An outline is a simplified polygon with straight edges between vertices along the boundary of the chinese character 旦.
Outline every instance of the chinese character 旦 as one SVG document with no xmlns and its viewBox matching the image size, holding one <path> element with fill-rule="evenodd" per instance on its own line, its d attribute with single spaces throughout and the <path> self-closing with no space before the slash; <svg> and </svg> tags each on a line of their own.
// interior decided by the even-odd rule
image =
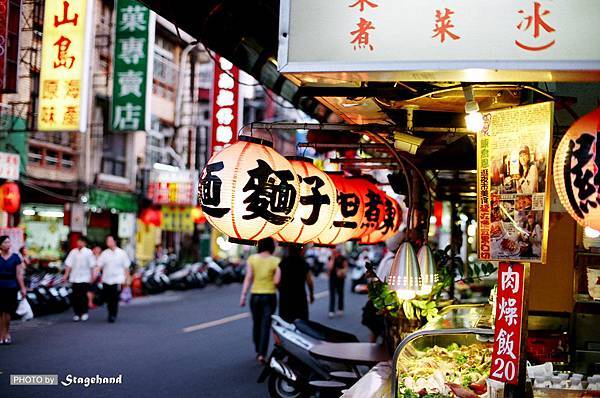
<svg viewBox="0 0 600 398">
<path fill-rule="evenodd" d="M 127 103 L 124 105 L 119 105 L 115 106 L 115 113 L 114 117 L 113 128 L 120 130 L 129 130 L 134 131 L 139 129 L 140 122 L 141 116 L 142 106 L 138 105 L 134 105 L 131 103 Z"/>
<path fill-rule="evenodd" d="M 65 82 L 66 86 L 66 97 L 74 99 L 78 99 L 80 96 L 80 80 L 68 80 Z"/>
<path fill-rule="evenodd" d="M 58 88 L 59 87 L 58 80 L 44 80 L 42 84 L 42 98 L 45 99 L 53 99 L 57 98 Z"/>
<path fill-rule="evenodd" d="M 118 58 L 122 60 L 127 64 L 138 64 L 140 60 L 145 58 L 144 50 L 146 38 L 141 38 L 129 37 L 120 40 L 120 52 Z"/>
<path fill-rule="evenodd" d="M 432 38 L 440 37 L 440 41 L 444 43 L 447 34 L 451 39 L 456 40 L 461 38 L 450 30 L 450 29 L 455 27 L 451 20 L 451 16 L 455 12 L 445 7 L 444 13 L 440 10 L 436 10 L 435 16 L 436 18 L 436 24 L 433 30 L 434 34 Z"/>
<path fill-rule="evenodd" d="M 122 10 L 121 19 L 119 22 L 119 30 L 132 32 L 139 31 L 146 31 L 146 8 L 140 5 L 131 6 L 131 5 Z"/>
<path fill-rule="evenodd" d="M 498 318 L 499 320 L 504 319 L 509 327 L 517 324 L 517 314 L 516 299 L 512 298 L 508 298 L 502 297 L 500 303 L 500 313 Z"/>
<path fill-rule="evenodd" d="M 366 222 L 363 223 L 362 226 L 370 227 L 374 227 L 376 226 L 380 216 L 380 208 L 379 206 L 383 203 L 380 196 L 375 192 L 371 190 L 368 190 L 367 195 L 367 201 L 365 204 L 365 216 Z"/>
<path fill-rule="evenodd" d="M 513 338 L 514 336 L 514 332 L 507 332 L 503 329 L 501 329 L 497 336 L 498 342 L 498 350 L 497 355 L 507 355 L 513 359 L 517 359 L 514 351 L 514 342 Z"/>
<path fill-rule="evenodd" d="M 359 198 L 355 193 L 350 193 L 338 192 L 338 202 L 340 205 L 340 210 L 343 218 L 346 219 L 352 217 L 356 215 L 359 209 L 360 203 Z M 347 228 L 351 228 L 353 229 L 357 227 L 357 223 L 345 221 L 340 227 Z M 339 226 L 335 222 L 334 225 Z"/>
<path fill-rule="evenodd" d="M 55 107 L 53 106 L 43 106 L 41 109 L 41 116 L 40 118 L 42 122 L 47 123 L 54 123 L 55 121 Z"/>
<path fill-rule="evenodd" d="M 525 31 L 529 30 L 533 24 L 533 38 L 537 40 L 540 36 L 540 28 L 542 28 L 548 33 L 555 32 L 555 29 L 548 24 L 543 18 L 551 13 L 548 9 L 542 11 L 540 2 L 534 1 L 534 10 L 533 15 L 525 15 L 525 11 L 522 9 L 517 12 L 523 16 L 523 18 L 517 26 L 517 30 Z M 544 44 L 537 46 L 531 46 L 524 44 L 517 40 L 515 40 L 515 44 L 521 48 L 528 51 L 539 51 L 544 50 L 554 45 L 556 41 L 552 40 Z"/>
<path fill-rule="evenodd" d="M 384 220 L 378 229 L 382 235 L 386 235 L 394 226 L 394 222 L 396 215 L 396 210 L 390 200 L 386 198 L 385 207 L 385 215 Z"/>
<path fill-rule="evenodd" d="M 124 72 L 117 72 L 117 76 L 119 87 L 119 96 L 133 95 L 136 97 L 142 97 L 141 89 L 144 78 L 144 72 L 140 71 L 128 70 Z"/>
<path fill-rule="evenodd" d="M 243 192 L 253 192 L 242 202 L 247 204 L 246 210 L 251 212 L 241 217 L 248 220 L 260 217 L 273 224 L 278 225 L 283 225 L 291 219 L 290 213 L 291 213 L 297 194 L 295 187 L 287 182 L 294 180 L 294 174 L 289 170 L 274 171 L 265 161 L 259 159 L 257 167 L 247 172 L 250 177 L 248 183 L 243 187 Z M 279 215 L 274 213 L 282 213 L 286 215 Z"/>
<path fill-rule="evenodd" d="M 54 46 L 57 46 L 57 58 L 53 64 L 54 68 L 64 67 L 68 69 L 71 69 L 75 61 L 75 57 L 68 55 L 68 50 L 71 44 L 71 40 L 61 35 L 61 36 L 54 44 Z"/>
<path fill-rule="evenodd" d="M 502 290 L 506 290 L 511 289 L 513 293 L 518 293 L 520 286 L 520 280 L 519 273 L 512 271 L 511 267 L 509 267 L 506 272 L 502 273 L 501 286 Z"/>
<path fill-rule="evenodd" d="M 569 148 L 571 153 L 571 160 L 575 159 L 575 165 L 571 166 L 572 162 L 566 166 L 570 166 L 570 174 L 574 175 L 573 185 L 578 189 L 578 195 L 579 203 L 575 200 L 570 183 L 565 184 L 569 198 L 577 215 L 583 218 L 583 213 L 589 213 L 588 205 L 596 209 L 598 198 L 591 200 L 592 195 L 598 192 L 598 173 L 593 163 L 589 165 L 594 156 L 593 149 L 596 139 L 592 134 L 583 134 L 574 142 L 572 139 L 569 144 Z M 579 146 L 574 150 L 576 144 Z"/>
<path fill-rule="evenodd" d="M 221 192 L 222 180 L 217 175 L 213 174 L 224 169 L 224 163 L 220 162 L 214 163 L 208 164 L 205 169 L 205 173 L 202 177 L 200 183 L 200 187 L 202 208 L 205 213 L 212 217 L 221 218 L 230 211 L 230 208 L 219 208 L 221 197 Z"/>
<path fill-rule="evenodd" d="M 301 221 L 306 225 L 313 225 L 317 222 L 321 205 L 330 204 L 330 198 L 326 195 L 320 193 L 319 189 L 324 186 L 324 181 L 317 176 L 309 176 L 301 179 L 301 182 L 311 186 L 311 195 L 301 196 L 300 203 L 303 205 L 313 206 L 311 213 L 308 218 L 301 218 Z"/>
<path fill-rule="evenodd" d="M 62 20 L 59 21 L 59 18 L 56 14 L 54 17 L 54 27 L 57 27 L 64 24 L 68 24 L 70 23 L 74 25 L 75 26 L 77 26 L 77 23 L 79 14 L 75 13 L 73 17 L 71 18 L 68 17 L 68 9 L 70 5 L 67 1 L 63 1 L 63 13 Z"/>
<path fill-rule="evenodd" d="M 370 6 L 368 7 L 374 8 L 378 7 L 378 4 L 375 3 L 368 0 L 357 0 L 356 2 L 351 5 L 349 5 L 350 8 L 359 7 L 359 11 L 362 12 L 365 10 L 365 6 Z"/>
<path fill-rule="evenodd" d="M 369 30 L 374 30 L 375 28 L 371 22 L 361 17 L 357 25 L 357 29 L 349 33 L 353 36 L 353 40 L 349 43 L 354 46 L 354 50 L 367 48 L 372 51 L 375 50 L 373 46 L 370 42 Z"/>
<path fill-rule="evenodd" d="M 63 124 L 71 126 L 76 126 L 78 123 L 79 118 L 78 111 L 78 107 L 74 106 L 68 106 L 65 108 L 65 112 L 63 118 Z"/>
</svg>

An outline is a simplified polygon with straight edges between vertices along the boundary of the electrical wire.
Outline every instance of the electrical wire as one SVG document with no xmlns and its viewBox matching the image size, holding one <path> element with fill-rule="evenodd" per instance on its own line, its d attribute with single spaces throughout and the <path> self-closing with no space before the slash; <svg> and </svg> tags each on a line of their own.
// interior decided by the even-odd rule
<svg viewBox="0 0 600 398">
<path fill-rule="evenodd" d="M 24 185 L 30 188 L 38 191 L 46 195 L 53 197 L 57 199 L 66 201 L 71 202 L 77 202 L 78 198 L 77 197 L 61 195 L 48 190 L 41 187 L 24 179 L 20 181 Z"/>
</svg>

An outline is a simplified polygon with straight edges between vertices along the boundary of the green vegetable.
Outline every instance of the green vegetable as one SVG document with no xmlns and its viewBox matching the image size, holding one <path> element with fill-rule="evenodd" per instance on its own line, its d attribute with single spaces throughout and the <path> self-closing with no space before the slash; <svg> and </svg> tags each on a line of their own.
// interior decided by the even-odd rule
<svg viewBox="0 0 600 398">
<path fill-rule="evenodd" d="M 451 344 L 446 348 L 448 352 L 451 352 L 456 350 L 460 348 L 459 347 L 457 343 L 453 343 Z"/>
<path fill-rule="evenodd" d="M 466 363 L 468 359 L 466 355 L 464 354 L 459 354 L 455 359 L 456 363 L 459 365 L 465 364 Z"/>
</svg>

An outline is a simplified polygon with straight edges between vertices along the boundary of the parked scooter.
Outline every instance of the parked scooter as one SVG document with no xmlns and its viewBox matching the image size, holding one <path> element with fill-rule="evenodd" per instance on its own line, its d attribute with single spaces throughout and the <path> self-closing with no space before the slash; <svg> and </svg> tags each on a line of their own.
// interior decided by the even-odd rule
<svg viewBox="0 0 600 398">
<path fill-rule="evenodd" d="M 280 397 L 289 398 L 310 396 L 313 389 L 308 382 L 315 380 L 331 380 L 330 372 L 335 371 L 353 371 L 349 366 L 317 359 L 310 355 L 309 350 L 315 346 L 327 342 L 359 342 L 355 335 L 333 329 L 312 321 L 297 320 L 293 323 L 286 322 L 277 315 L 272 315 L 272 329 L 274 337 L 275 346 L 263 371 L 258 380 L 259 383 L 267 380 L 270 397 Z"/>
</svg>

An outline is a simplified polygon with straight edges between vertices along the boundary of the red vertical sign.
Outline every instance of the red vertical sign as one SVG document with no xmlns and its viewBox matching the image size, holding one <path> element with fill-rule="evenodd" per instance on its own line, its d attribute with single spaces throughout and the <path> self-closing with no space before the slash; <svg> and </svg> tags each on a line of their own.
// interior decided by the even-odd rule
<svg viewBox="0 0 600 398">
<path fill-rule="evenodd" d="M 239 90 L 239 69 L 224 58 L 217 56 L 215 62 L 213 79 L 212 102 L 211 152 L 211 155 L 219 151 L 228 145 L 234 143 L 237 139 L 237 135 L 239 127 L 238 112 Z"/>
<path fill-rule="evenodd" d="M 0 0 L 0 90 L 4 87 L 4 83 L 6 62 L 7 53 L 8 37 L 8 0 Z"/>
<path fill-rule="evenodd" d="M 495 321 L 495 337 L 490 378 L 499 381 L 511 384 L 518 384 L 522 334 L 525 273 L 525 265 L 518 263 L 504 263 L 499 264 L 498 277 L 498 288 Z"/>
</svg>

